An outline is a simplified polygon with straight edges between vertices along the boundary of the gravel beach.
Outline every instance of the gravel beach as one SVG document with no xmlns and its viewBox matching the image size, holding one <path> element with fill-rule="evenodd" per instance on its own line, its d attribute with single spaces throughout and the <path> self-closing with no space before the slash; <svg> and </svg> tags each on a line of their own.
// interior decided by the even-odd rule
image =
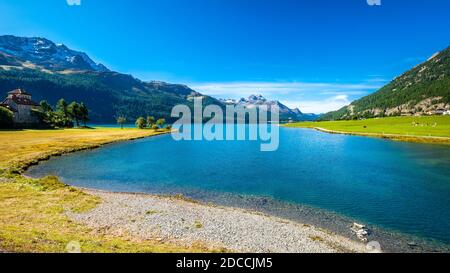
<svg viewBox="0 0 450 273">
<path fill-rule="evenodd" d="M 361 243 L 309 225 L 305 225 L 249 210 L 208 205 L 173 197 L 161 197 L 152 195 L 105 192 L 90 190 L 84 190 L 89 193 L 100 197 L 104 202 L 88 213 L 79 214 L 69 213 L 70 217 L 76 221 L 86 224 L 94 229 L 105 230 L 115 233 L 125 232 L 139 239 L 153 239 L 185 245 L 200 243 L 212 248 L 224 248 L 233 252 L 282 253 L 325 253 L 348 252 L 366 252 L 366 246 Z"/>
</svg>

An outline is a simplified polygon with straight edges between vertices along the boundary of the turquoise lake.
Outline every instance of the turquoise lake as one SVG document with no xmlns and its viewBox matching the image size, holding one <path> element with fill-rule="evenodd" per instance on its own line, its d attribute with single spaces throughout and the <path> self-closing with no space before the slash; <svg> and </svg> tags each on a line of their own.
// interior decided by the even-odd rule
<svg viewBox="0 0 450 273">
<path fill-rule="evenodd" d="M 416 236 L 450 244 L 450 147 L 444 146 L 397 142 L 379 139 L 341 135 L 332 135 L 311 130 L 280 128 L 280 148 L 275 152 L 260 152 L 260 143 L 248 141 L 184 141 L 176 142 L 169 135 L 109 145 L 96 150 L 78 153 L 52 159 L 30 169 L 27 174 L 36 177 L 52 174 L 62 177 L 63 181 L 72 185 L 90 188 L 126 192 L 144 192 L 153 193 L 159 189 L 172 190 L 183 189 L 188 192 L 197 190 L 258 196 L 267 196 L 277 200 L 320 208 L 389 229 Z"/>
</svg>

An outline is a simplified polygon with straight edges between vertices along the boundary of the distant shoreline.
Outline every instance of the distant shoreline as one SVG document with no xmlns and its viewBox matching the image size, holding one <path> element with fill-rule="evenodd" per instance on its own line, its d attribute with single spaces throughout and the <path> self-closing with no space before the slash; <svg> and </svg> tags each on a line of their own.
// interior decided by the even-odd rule
<svg viewBox="0 0 450 273">
<path fill-rule="evenodd" d="M 313 129 L 322 132 L 332 134 L 337 134 L 357 136 L 361 136 L 377 138 L 388 139 L 396 141 L 409 142 L 421 143 L 432 144 L 439 144 L 450 145 L 450 138 L 444 137 L 420 136 L 405 135 L 397 134 L 383 134 L 369 133 L 347 132 L 330 130 L 318 127 L 313 128 L 306 128 L 309 129 Z"/>
<path fill-rule="evenodd" d="M 441 133 L 450 136 L 450 116 L 433 116 L 431 117 L 408 117 L 386 118 L 372 119 L 352 121 L 334 121 L 312 122 L 303 122 L 288 124 L 284 124 L 283 127 L 288 128 L 296 128 L 311 129 L 326 133 L 369 137 L 387 139 L 395 141 L 420 143 L 429 144 L 450 145 L 450 137 L 438 135 L 431 135 L 431 132 L 437 132 L 437 128 L 442 129 Z M 422 125 L 426 124 L 426 127 L 418 127 L 418 129 L 411 125 L 417 122 L 422 122 L 417 124 Z M 427 131 L 422 128 L 429 129 L 430 135 L 425 135 Z M 432 123 L 435 123 L 437 127 L 428 126 Z M 369 132 L 360 132 L 363 129 Z"/>
</svg>

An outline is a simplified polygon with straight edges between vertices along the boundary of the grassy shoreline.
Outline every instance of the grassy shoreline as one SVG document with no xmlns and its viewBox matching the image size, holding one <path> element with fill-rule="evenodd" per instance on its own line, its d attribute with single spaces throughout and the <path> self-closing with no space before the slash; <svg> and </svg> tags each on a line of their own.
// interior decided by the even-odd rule
<svg viewBox="0 0 450 273">
<path fill-rule="evenodd" d="M 164 197 L 141 194 L 127 194 L 95 191 L 68 186 L 54 176 L 37 179 L 27 177 L 22 174 L 28 167 L 51 157 L 78 151 L 97 148 L 103 145 L 121 141 L 138 139 L 168 133 L 168 131 L 157 132 L 150 130 L 98 128 L 94 130 L 81 129 L 36 131 L 31 130 L 19 131 L 0 131 L 0 148 L 5 154 L 0 159 L 0 252 L 41 253 L 63 253 L 68 251 L 67 247 L 75 243 L 79 245 L 83 253 L 172 253 L 227 252 L 231 249 L 266 251 L 270 246 L 274 251 L 327 252 L 365 252 L 365 245 L 346 237 L 318 228 L 243 209 L 206 205 L 180 196 Z M 239 237 L 248 232 L 252 227 L 255 236 Z M 154 227 L 146 221 L 149 217 L 153 217 Z M 278 233 L 282 229 L 289 230 L 285 236 Z M 214 241 L 219 237 L 227 244 Z M 224 225 L 228 227 L 227 232 L 223 232 Z M 181 235 L 178 228 L 184 226 Z M 268 231 L 272 235 L 268 237 L 264 236 Z M 245 244 L 239 244 L 243 239 L 247 240 Z M 142 233 L 135 233 L 145 227 Z M 287 239 L 288 235 L 297 239 Z M 182 236 L 172 238 L 175 234 Z M 257 225 L 248 222 L 256 221 Z"/>
<path fill-rule="evenodd" d="M 303 122 L 284 125 L 284 127 L 291 128 L 300 128 L 313 129 L 327 133 L 352 135 L 381 138 L 397 141 L 436 144 L 450 145 L 450 116 L 434 116 L 432 117 L 401 117 L 373 119 L 350 121 L 337 121 L 315 122 Z"/>
<path fill-rule="evenodd" d="M 0 149 L 2 152 L 2 156 L 0 160 L 0 173 L 21 173 L 29 167 L 43 161 L 47 160 L 51 157 L 58 156 L 79 151 L 95 149 L 105 145 L 123 141 L 130 141 L 158 135 L 167 134 L 167 131 L 142 130 L 132 129 L 99 128 L 97 129 L 76 129 L 54 130 L 40 130 L 0 131 Z"/>
<path fill-rule="evenodd" d="M 108 144 L 120 141 L 139 139 L 168 133 L 168 131 L 156 131 L 150 130 L 97 128 L 92 130 L 82 129 L 56 130 L 46 130 L 0 131 L 0 148 L 2 155 L 0 162 L 0 250 L 8 252 L 66 252 L 67 245 L 71 242 L 79 242 L 83 252 L 209 252 L 214 251 L 200 244 L 194 244 L 190 247 L 149 240 L 137 240 L 128 234 L 112 234 L 106 230 L 95 230 L 84 225 L 74 222 L 67 216 L 67 212 L 84 212 L 92 210 L 103 201 L 98 197 L 88 194 L 83 191 L 66 185 L 56 178 L 51 176 L 40 179 L 34 179 L 23 176 L 22 172 L 30 166 L 52 157 L 83 150 L 93 149 Z"/>
</svg>

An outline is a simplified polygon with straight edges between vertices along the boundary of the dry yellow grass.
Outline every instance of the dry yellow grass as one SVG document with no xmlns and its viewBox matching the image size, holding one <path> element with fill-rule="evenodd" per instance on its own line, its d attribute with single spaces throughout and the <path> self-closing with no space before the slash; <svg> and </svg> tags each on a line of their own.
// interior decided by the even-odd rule
<svg viewBox="0 0 450 273">
<path fill-rule="evenodd" d="M 152 130 L 124 129 L 106 128 L 100 128 L 96 129 L 78 129 L 56 130 L 34 130 L 12 131 L 0 131 L 0 149 L 1 153 L 0 162 L 0 169 L 7 169 L 20 167 L 24 167 L 40 159 L 44 159 L 53 155 L 57 155 L 83 149 L 95 148 L 101 145 L 113 142 L 135 139 L 166 133 L 168 132 L 156 132 Z"/>
<path fill-rule="evenodd" d="M 41 179 L 32 179 L 24 177 L 19 173 L 29 165 L 54 155 L 58 155 L 79 150 L 94 148 L 107 143 L 151 136 L 168 132 L 157 132 L 150 130 L 100 128 L 96 129 L 46 130 L 0 131 L 0 251 L 21 252 L 65 252 L 68 243 L 74 241 L 79 242 L 82 252 L 200 252 L 211 251 L 203 246 L 197 245 L 187 248 L 155 241 L 136 241 L 126 234 L 113 235 L 106 231 L 92 230 L 69 219 L 65 212 L 79 212 L 91 209 L 102 201 L 98 198 L 87 194 L 77 189 L 64 185 L 55 177 L 48 177 Z"/>
</svg>

